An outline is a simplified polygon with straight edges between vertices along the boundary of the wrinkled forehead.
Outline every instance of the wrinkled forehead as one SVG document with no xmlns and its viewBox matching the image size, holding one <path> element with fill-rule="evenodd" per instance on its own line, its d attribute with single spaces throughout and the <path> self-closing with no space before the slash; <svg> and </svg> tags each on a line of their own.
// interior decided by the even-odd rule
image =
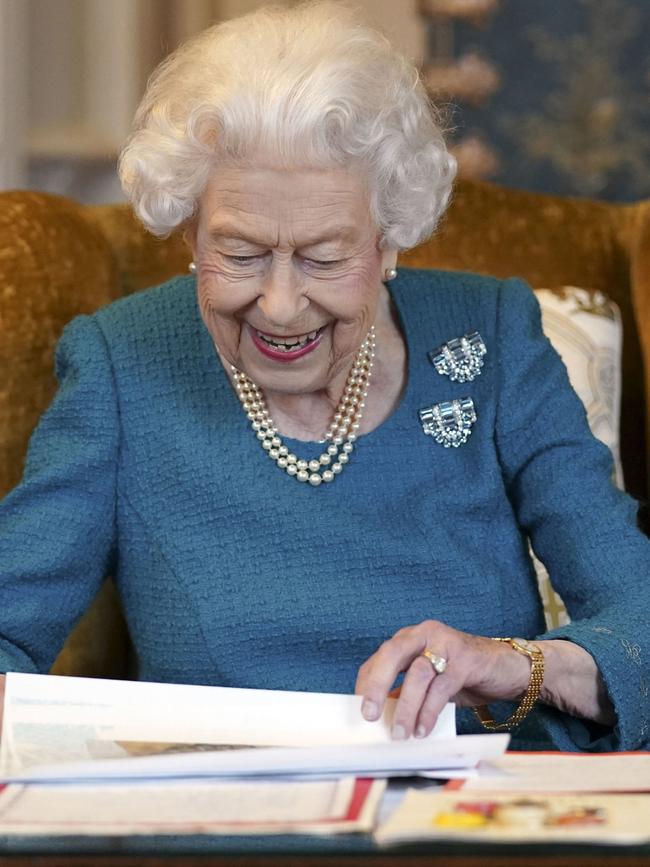
<svg viewBox="0 0 650 867">
<path fill-rule="evenodd" d="M 251 233 L 262 233 L 265 244 L 286 232 L 294 236 L 299 235 L 301 243 L 314 243 L 332 239 L 348 241 L 375 229 L 370 214 L 368 186 L 364 174 L 339 168 L 327 169 L 287 169 L 263 166 L 226 165 L 215 170 L 209 179 L 200 202 L 200 218 L 204 231 L 213 236 L 250 238 Z"/>
</svg>

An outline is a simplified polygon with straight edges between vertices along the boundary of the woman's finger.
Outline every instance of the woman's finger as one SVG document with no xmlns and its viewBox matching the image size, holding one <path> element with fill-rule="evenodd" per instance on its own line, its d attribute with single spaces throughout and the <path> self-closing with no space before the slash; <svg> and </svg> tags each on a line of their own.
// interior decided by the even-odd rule
<svg viewBox="0 0 650 867">
<path fill-rule="evenodd" d="M 438 676 L 430 662 L 426 657 L 420 655 L 414 659 L 408 669 L 402 685 L 400 696 L 395 708 L 391 732 L 392 738 L 396 740 L 406 739 L 414 733 L 417 720 L 426 697 L 434 679 Z"/>
<path fill-rule="evenodd" d="M 368 720 L 378 719 L 382 712 L 388 695 L 398 675 L 407 669 L 411 662 L 426 648 L 426 632 L 414 628 L 407 628 L 398 632 L 395 636 L 383 644 L 360 668 L 355 689 L 355 693 L 363 695 L 362 714 Z"/>
<path fill-rule="evenodd" d="M 419 738 L 429 735 L 445 705 L 454 698 L 461 687 L 465 676 L 453 670 L 453 665 L 443 673 L 436 676 L 433 680 L 421 704 L 414 729 L 415 736 Z"/>
</svg>

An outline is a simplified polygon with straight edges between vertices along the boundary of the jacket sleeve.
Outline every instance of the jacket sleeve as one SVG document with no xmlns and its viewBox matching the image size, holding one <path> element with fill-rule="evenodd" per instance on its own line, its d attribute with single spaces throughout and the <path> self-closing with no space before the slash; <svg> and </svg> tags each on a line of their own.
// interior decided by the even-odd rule
<svg viewBox="0 0 650 867">
<path fill-rule="evenodd" d="M 500 378 L 496 427 L 496 441 L 507 490 L 520 524 L 529 536 L 535 553 L 547 568 L 553 585 L 564 601 L 573 622 L 537 638 L 567 639 L 585 648 L 597 662 L 617 715 L 617 725 L 611 731 L 540 706 L 539 714 L 556 744 L 565 749 L 630 750 L 648 747 L 650 739 L 650 542 L 636 526 L 637 503 L 612 485 L 612 459 L 608 448 L 593 437 L 588 426 L 584 407 L 570 385 L 564 364 L 543 334 L 539 307 L 531 290 L 519 280 L 508 280 L 501 284 L 499 308 L 499 360 Z"/>
<path fill-rule="evenodd" d="M 89 605 L 109 567 L 115 540 L 115 499 L 119 428 L 116 395 L 105 339 L 93 317 L 79 317 L 67 326 L 56 350 L 56 373 L 60 385 L 52 403 L 31 437 L 23 480 L 0 504 L 0 671 L 47 672 L 72 628 Z"/>
</svg>

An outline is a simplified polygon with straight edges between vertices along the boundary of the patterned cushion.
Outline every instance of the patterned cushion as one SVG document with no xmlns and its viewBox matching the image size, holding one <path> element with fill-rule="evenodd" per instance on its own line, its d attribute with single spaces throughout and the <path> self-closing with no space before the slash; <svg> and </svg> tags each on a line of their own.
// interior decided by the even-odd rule
<svg viewBox="0 0 650 867">
<path fill-rule="evenodd" d="M 619 419 L 620 415 L 622 327 L 621 316 L 618 306 L 600 292 L 593 292 L 573 287 L 564 287 L 555 290 L 541 289 L 535 291 L 541 307 L 544 331 L 566 365 L 571 383 L 584 404 L 592 432 L 611 449 L 614 459 L 613 482 L 623 489 L 623 477 L 619 451 Z M 546 568 L 534 557 L 535 566 L 542 596 L 547 626 L 553 628 L 568 622 L 569 618 L 560 597 L 553 591 Z"/>
</svg>

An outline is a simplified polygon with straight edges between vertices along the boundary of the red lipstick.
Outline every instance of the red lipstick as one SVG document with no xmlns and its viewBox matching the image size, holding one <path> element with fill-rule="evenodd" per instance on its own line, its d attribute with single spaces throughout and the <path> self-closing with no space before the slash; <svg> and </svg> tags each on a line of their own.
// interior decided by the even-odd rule
<svg viewBox="0 0 650 867">
<path fill-rule="evenodd" d="M 294 350 L 283 350 L 275 348 L 261 337 L 253 327 L 249 326 L 249 333 L 254 344 L 263 355 L 276 361 L 285 362 L 290 362 L 298 359 L 312 352 L 320 343 L 325 329 L 321 328 L 315 338 L 304 345 Z"/>
</svg>

